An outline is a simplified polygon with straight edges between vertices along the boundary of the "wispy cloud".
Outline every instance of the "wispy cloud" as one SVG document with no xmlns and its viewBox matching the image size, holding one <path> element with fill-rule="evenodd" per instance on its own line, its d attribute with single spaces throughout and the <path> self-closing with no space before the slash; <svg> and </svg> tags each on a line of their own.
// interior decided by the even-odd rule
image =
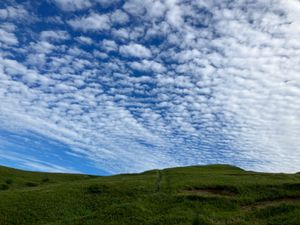
<svg viewBox="0 0 300 225">
<path fill-rule="evenodd" d="M 75 11 L 85 9 L 91 7 L 92 5 L 91 1 L 87 0 L 53 0 L 53 4 L 54 2 L 58 7 L 64 11 Z"/>
<path fill-rule="evenodd" d="M 144 46 L 140 44 L 132 43 L 129 44 L 124 46 L 121 46 L 120 49 L 120 53 L 126 56 L 132 57 L 143 58 L 147 58 L 151 57 L 152 54 L 150 50 Z"/>
<path fill-rule="evenodd" d="M 78 18 L 70 20 L 68 22 L 74 29 L 84 31 L 97 31 L 108 30 L 110 27 L 110 21 L 108 16 L 106 15 L 102 15 L 95 13 L 91 13 L 90 15 L 82 17 L 83 18 Z"/>
<path fill-rule="evenodd" d="M 0 42 L 4 43 L 2 44 L 11 45 L 16 45 L 18 44 L 18 40 L 14 33 L 11 33 L 3 29 L 0 29 Z"/>
</svg>

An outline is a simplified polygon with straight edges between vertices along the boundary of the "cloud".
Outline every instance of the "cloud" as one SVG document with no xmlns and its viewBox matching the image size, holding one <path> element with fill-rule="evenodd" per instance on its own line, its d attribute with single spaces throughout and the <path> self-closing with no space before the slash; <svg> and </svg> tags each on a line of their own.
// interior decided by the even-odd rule
<svg viewBox="0 0 300 225">
<path fill-rule="evenodd" d="M 81 43 L 84 44 L 90 45 L 93 44 L 93 40 L 91 38 L 84 36 L 78 36 L 80 37 L 76 37 L 76 40 Z"/>
<path fill-rule="evenodd" d="M 115 41 L 110 40 L 106 40 L 106 39 L 102 41 L 102 45 L 101 46 L 107 51 L 114 51 L 118 50 L 118 46 Z"/>
<path fill-rule="evenodd" d="M 120 47 L 120 53 L 125 56 L 141 58 L 147 58 L 151 57 L 152 54 L 150 50 L 144 46 L 140 44 L 133 43 L 129 43 L 131 44 L 125 45 Z"/>
<path fill-rule="evenodd" d="M 125 11 L 126 11 L 134 16 L 143 15 L 146 11 L 145 7 L 144 9 L 144 4 L 139 2 L 138 0 L 134 0 L 130 1 L 127 1 L 124 5 L 123 7 Z"/>
<path fill-rule="evenodd" d="M 1 153 L 5 153 L 0 157 L 1 160 L 5 159 L 6 165 L 8 161 L 11 161 L 15 163 L 18 163 L 18 168 L 35 171 L 61 173 L 77 173 L 77 174 L 81 173 L 81 172 L 73 168 L 67 168 L 64 166 L 56 165 L 55 163 L 51 163 L 44 161 L 42 161 L 33 157 L 29 157 L 25 154 L 12 153 L 6 154 L 4 150 L 0 150 Z"/>
<path fill-rule="evenodd" d="M 91 13 L 90 15 L 83 17 L 75 19 L 69 20 L 68 23 L 71 26 L 76 30 L 80 30 L 85 32 L 88 31 L 100 31 L 110 29 L 110 21 L 108 16 L 106 15 L 102 15 L 94 13 Z"/>
<path fill-rule="evenodd" d="M 70 38 L 70 34 L 69 36 L 68 32 L 60 30 L 55 30 L 57 31 L 52 30 L 48 30 L 46 31 L 42 31 L 40 34 L 40 36 L 41 40 L 46 41 L 52 41 L 56 42 L 57 41 L 61 41 L 68 40 Z"/>
<path fill-rule="evenodd" d="M 140 62 L 135 61 L 130 64 L 131 68 L 142 71 L 152 71 L 156 73 L 161 73 L 165 72 L 166 68 L 161 64 L 155 61 L 152 61 L 146 60 L 145 59 Z"/>
<path fill-rule="evenodd" d="M 18 40 L 16 36 L 15 35 L 15 34 L 8 32 L 3 29 L 0 29 L 0 42 L 1 42 L 8 45 L 16 45 L 18 44 Z"/>
<path fill-rule="evenodd" d="M 162 19 L 166 12 L 168 5 L 172 6 L 172 3 L 173 2 L 174 3 L 177 1 L 168 1 L 163 2 L 159 0 L 146 0 L 142 3 L 137 0 L 129 0 L 128 2 L 127 0 L 123 6 L 124 10 L 134 16 L 142 16 L 146 17 L 151 20 Z M 173 4 L 175 6 L 177 5 Z"/>
<path fill-rule="evenodd" d="M 54 45 L 46 41 L 38 41 L 40 42 L 30 43 L 31 50 L 37 53 L 44 53 L 46 54 L 51 52 L 55 47 Z"/>
<path fill-rule="evenodd" d="M 113 14 L 112 12 L 110 16 L 112 23 L 121 24 L 127 24 L 125 23 L 129 22 L 129 17 L 126 13 L 121 10 L 117 10 L 113 12 Z"/>
<path fill-rule="evenodd" d="M 0 9 L 0 19 L 8 21 L 11 20 L 18 20 L 30 17 L 28 11 L 24 8 L 25 7 L 21 5 L 17 5 L 15 6 L 9 6 L 5 8 Z"/>
<path fill-rule="evenodd" d="M 45 27 L 43 31 L 31 25 L 21 34 L 19 23 L 11 20 L 2 25 L 0 64 L 0 121 L 3 128 L 20 136 L 30 133 L 37 133 L 67 145 L 71 149 L 59 151 L 67 161 L 72 155 L 109 173 L 132 172 L 171 166 L 214 163 L 230 163 L 250 170 L 292 172 L 299 171 L 300 160 L 299 141 L 300 129 L 298 100 L 300 96 L 299 75 L 299 12 L 298 1 L 267 0 L 222 2 L 218 1 L 130 1 L 113 4 L 88 0 L 93 6 L 75 5 L 72 14 L 61 12 L 53 17 L 59 16 L 60 23 L 40 21 Z M 36 161 L 26 159 L 32 168 L 51 166 L 37 154 Z M 55 151 L 49 151 L 49 155 L 55 155 Z M 56 166 L 63 165 L 49 162 Z M 10 152 L 14 149 L 10 144 Z"/>
<path fill-rule="evenodd" d="M 88 0 L 53 0 L 53 1 L 61 10 L 66 11 L 71 11 L 82 10 L 92 6 L 92 3 Z"/>
</svg>

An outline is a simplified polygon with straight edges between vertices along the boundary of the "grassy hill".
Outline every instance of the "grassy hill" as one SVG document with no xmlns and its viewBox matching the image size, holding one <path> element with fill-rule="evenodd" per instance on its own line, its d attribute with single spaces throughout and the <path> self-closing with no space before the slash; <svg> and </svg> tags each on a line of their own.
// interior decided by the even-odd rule
<svg viewBox="0 0 300 225">
<path fill-rule="evenodd" d="M 105 177 L 100 177 L 85 175 L 58 174 L 27 172 L 4 167 L 0 167 L 0 225 L 33 225 L 37 224 L 50 225 L 137 225 L 210 225 L 237 224 L 260 225 L 270 224 L 275 225 L 293 225 L 300 224 L 300 174 L 273 174 L 249 172 L 235 167 L 224 165 L 212 165 L 210 166 L 198 166 L 149 171 L 139 174 L 128 174 Z"/>
</svg>

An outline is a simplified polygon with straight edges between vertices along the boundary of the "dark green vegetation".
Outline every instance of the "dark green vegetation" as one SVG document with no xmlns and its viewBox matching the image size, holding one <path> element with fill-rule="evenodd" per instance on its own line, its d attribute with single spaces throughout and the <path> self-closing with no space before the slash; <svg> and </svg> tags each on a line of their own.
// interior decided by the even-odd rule
<svg viewBox="0 0 300 225">
<path fill-rule="evenodd" d="M 139 174 L 129 174 L 106 177 L 99 177 L 84 175 L 55 174 L 27 172 L 11 169 L 4 167 L 0 167 L 0 225 L 6 225 L 16 224 L 29 225 L 41 224 L 48 225 L 102 225 L 149 225 L 217 225 L 230 224 L 267 225 L 293 225 L 300 224 L 300 174 L 272 174 L 248 172 L 235 167 L 222 165 L 201 166 L 150 171 Z"/>
</svg>

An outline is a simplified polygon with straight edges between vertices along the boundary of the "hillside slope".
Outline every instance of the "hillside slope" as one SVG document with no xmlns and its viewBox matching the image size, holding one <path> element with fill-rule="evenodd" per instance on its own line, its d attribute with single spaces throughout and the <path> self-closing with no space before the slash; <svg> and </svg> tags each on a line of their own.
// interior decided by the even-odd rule
<svg viewBox="0 0 300 225">
<path fill-rule="evenodd" d="M 28 172 L 21 171 L 0 166 L 0 225 L 35 225 L 39 224 L 48 225 L 94 225 L 133 225 L 137 224 L 166 225 L 202 225 L 233 224 L 237 225 L 248 224 L 293 225 L 300 224 L 300 174 L 272 174 L 248 172 L 235 167 L 224 165 L 213 165 L 209 166 L 198 166 L 149 171 L 139 174 L 128 174 L 105 177 L 99 177 L 84 175 L 56 174 Z"/>
</svg>

